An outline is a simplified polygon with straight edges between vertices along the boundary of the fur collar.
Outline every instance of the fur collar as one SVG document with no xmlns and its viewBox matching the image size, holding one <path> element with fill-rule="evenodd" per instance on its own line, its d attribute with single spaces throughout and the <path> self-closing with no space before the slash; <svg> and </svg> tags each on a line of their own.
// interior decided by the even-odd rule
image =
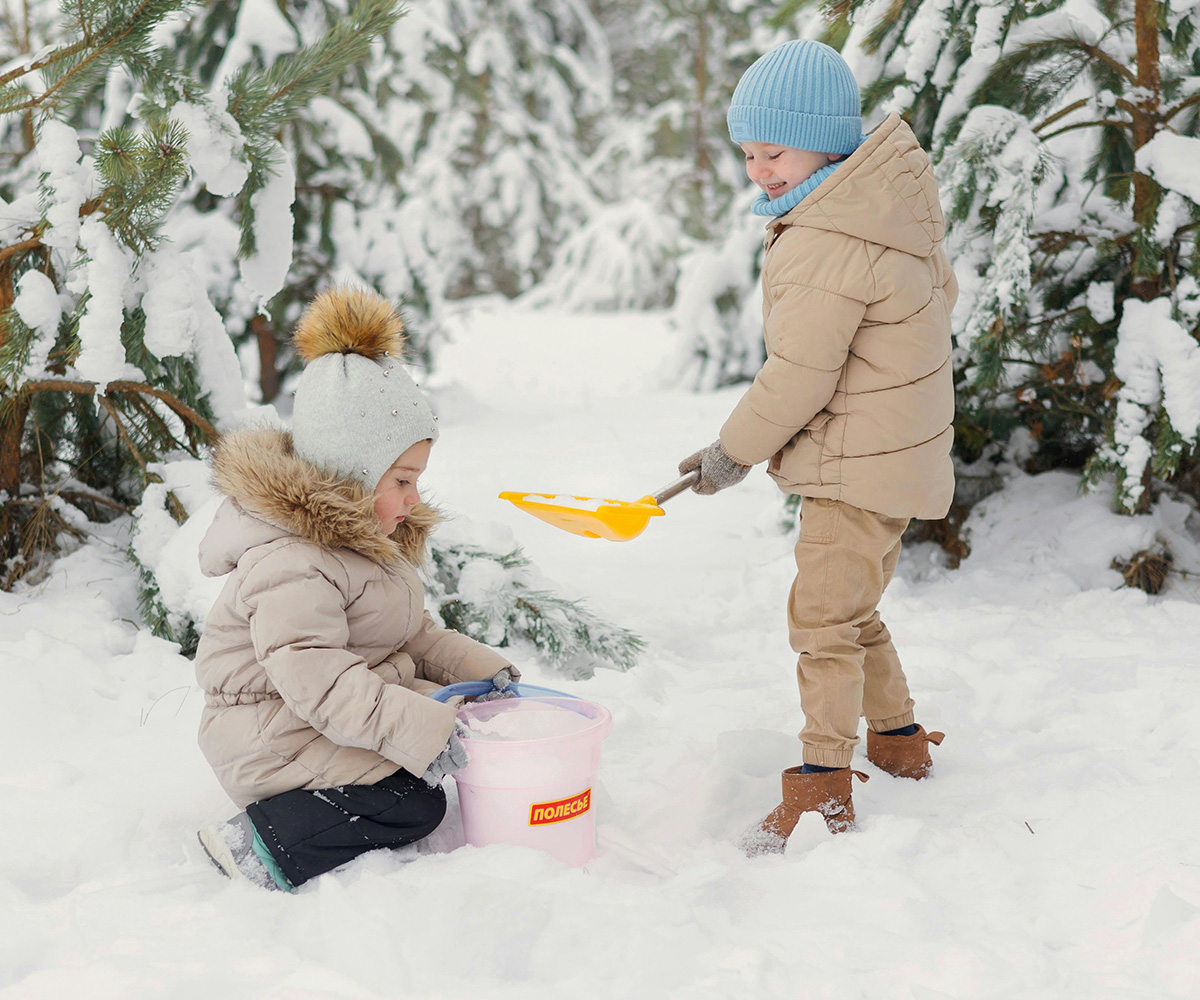
<svg viewBox="0 0 1200 1000">
<path fill-rule="evenodd" d="M 389 537 L 380 533 L 374 513 L 372 496 L 355 480 L 332 477 L 295 453 L 290 432 L 269 428 L 243 428 L 224 435 L 211 456 L 214 486 L 248 512 L 298 536 L 329 549 L 349 548 L 384 566 L 403 559 L 417 566 L 424 561 L 428 536 L 440 519 L 434 509 L 420 503 Z"/>
</svg>

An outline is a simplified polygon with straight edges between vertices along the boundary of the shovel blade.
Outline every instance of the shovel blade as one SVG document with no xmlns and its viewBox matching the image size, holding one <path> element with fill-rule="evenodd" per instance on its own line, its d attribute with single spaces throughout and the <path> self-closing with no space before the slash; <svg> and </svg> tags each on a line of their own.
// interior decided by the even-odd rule
<svg viewBox="0 0 1200 1000">
<path fill-rule="evenodd" d="M 605 539 L 613 541 L 628 541 L 642 533 L 652 516 L 662 516 L 663 511 L 650 496 L 634 502 L 571 496 L 530 493 L 504 492 L 498 496 L 511 502 L 520 509 L 558 528 L 584 537 Z"/>
</svg>

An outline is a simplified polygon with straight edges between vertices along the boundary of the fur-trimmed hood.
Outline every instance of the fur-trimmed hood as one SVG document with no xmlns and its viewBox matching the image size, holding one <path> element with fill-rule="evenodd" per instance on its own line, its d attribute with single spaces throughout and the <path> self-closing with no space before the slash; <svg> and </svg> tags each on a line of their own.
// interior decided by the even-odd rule
<svg viewBox="0 0 1200 1000">
<path fill-rule="evenodd" d="M 291 433 L 273 428 L 244 428 L 225 434 L 212 455 L 212 474 L 215 487 L 261 525 L 242 524 L 236 532 L 220 532 L 226 543 L 204 552 L 202 570 L 213 576 L 229 572 L 248 549 L 272 540 L 285 531 L 328 549 L 347 548 L 387 567 L 401 559 L 418 566 L 424 561 L 429 534 L 439 519 L 435 510 L 420 503 L 389 537 L 380 533 L 374 513 L 372 496 L 355 480 L 332 477 L 295 453 Z M 223 509 L 213 527 L 237 512 Z"/>
</svg>

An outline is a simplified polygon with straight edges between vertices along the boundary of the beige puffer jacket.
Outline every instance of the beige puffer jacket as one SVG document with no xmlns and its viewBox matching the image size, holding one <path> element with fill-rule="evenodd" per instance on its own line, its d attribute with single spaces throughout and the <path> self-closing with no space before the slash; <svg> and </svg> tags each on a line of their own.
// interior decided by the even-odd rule
<svg viewBox="0 0 1200 1000">
<path fill-rule="evenodd" d="M 770 459 L 768 471 L 785 492 L 837 500 L 891 517 L 935 519 L 945 516 L 955 490 L 951 451 L 954 409 L 950 314 L 957 297 L 957 283 L 941 244 L 945 224 L 930 163 L 907 124 L 892 114 L 819 186 L 792 211 L 769 224 L 763 273 L 763 310 L 767 360 L 720 432 L 727 454 L 748 466 Z"/>
<path fill-rule="evenodd" d="M 423 607 L 423 589 L 416 568 L 437 515 L 421 504 L 390 538 L 379 533 L 370 496 L 357 483 L 330 479 L 293 452 L 290 433 L 249 428 L 226 435 L 213 456 L 213 476 L 218 489 L 227 495 L 200 547 L 201 570 L 208 576 L 230 575 L 206 622 L 194 664 L 205 698 L 198 742 L 222 785 L 239 806 L 291 789 L 374 783 L 402 768 L 420 776 L 445 746 L 454 724 L 455 710 L 426 696 L 443 684 L 491 678 L 510 663 L 498 653 L 462 634 L 437 627 Z"/>
</svg>

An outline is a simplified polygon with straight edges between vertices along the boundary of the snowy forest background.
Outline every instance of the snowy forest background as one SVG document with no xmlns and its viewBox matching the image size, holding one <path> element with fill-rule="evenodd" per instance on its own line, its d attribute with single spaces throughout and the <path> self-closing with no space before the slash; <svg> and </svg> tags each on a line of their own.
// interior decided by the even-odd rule
<svg viewBox="0 0 1200 1000">
<path fill-rule="evenodd" d="M 225 427 L 288 410 L 288 383 L 299 367 L 287 338 L 302 305 L 322 286 L 355 280 L 403 302 L 415 363 L 436 374 L 449 306 L 493 294 L 538 308 L 663 311 L 687 348 L 673 365 L 676 384 L 702 392 L 751 379 L 762 359 L 757 273 L 761 221 L 746 211 L 751 196 L 723 112 L 740 72 L 763 51 L 792 36 L 821 38 L 841 48 L 862 85 L 867 130 L 893 110 L 906 116 L 935 160 L 950 227 L 948 246 L 963 290 L 955 319 L 960 493 L 947 522 L 917 527 L 959 560 L 970 548 L 959 529 L 970 505 L 990 490 L 997 466 L 1074 470 L 1089 487 L 1111 490 L 1116 510 L 1147 512 L 1157 496 L 1200 497 L 1200 262 L 1195 251 L 1200 218 L 1200 8 L 1191 0 L 1070 0 L 1042 3 L 966 0 L 775 0 L 419 0 L 403 7 L 392 0 L 5 1 L 0 40 L 0 586 L 35 581 L 96 522 L 133 511 L 139 525 L 130 554 L 143 568 L 145 621 L 189 649 L 195 616 L 162 591 L 155 560 L 188 511 L 172 485 Z M 546 591 L 521 605 L 478 607 L 453 597 L 465 568 L 489 560 L 533 596 L 523 556 L 464 539 L 435 548 L 434 595 L 459 626 L 497 642 L 516 629 L 564 665 L 584 649 L 616 666 L 630 662 L 637 640 Z M 1154 591 L 1171 570 L 1171 553 L 1159 543 L 1126 559 L 1127 581 Z"/>
</svg>

